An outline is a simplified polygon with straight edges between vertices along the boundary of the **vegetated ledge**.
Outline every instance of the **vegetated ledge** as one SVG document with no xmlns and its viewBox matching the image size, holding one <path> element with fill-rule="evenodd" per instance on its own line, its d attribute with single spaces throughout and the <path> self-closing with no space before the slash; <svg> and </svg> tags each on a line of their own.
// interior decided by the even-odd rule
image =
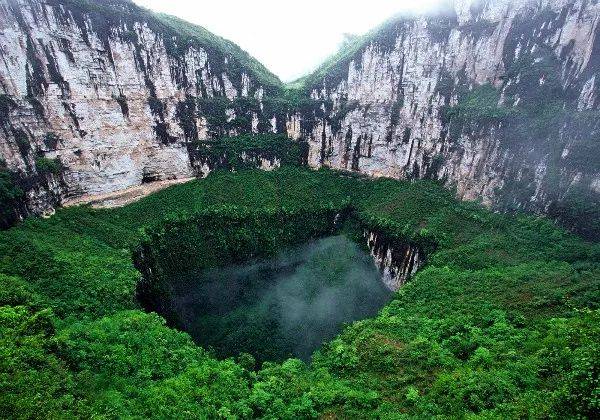
<svg viewBox="0 0 600 420">
<path fill-rule="evenodd" d="M 197 176 L 205 177 L 211 172 L 217 170 L 235 171 L 253 169 L 273 170 L 282 166 L 307 166 L 308 156 L 308 142 L 300 140 L 293 140 L 282 134 L 249 134 L 232 137 L 222 137 L 215 139 L 189 142 L 187 146 L 189 155 Z"/>
<path fill-rule="evenodd" d="M 133 253 L 134 265 L 143 274 L 137 289 L 138 300 L 147 311 L 155 311 L 165 317 L 171 326 L 182 328 L 182 324 L 172 306 L 172 279 L 179 273 L 243 263 L 252 259 L 270 257 L 288 247 L 301 244 L 317 238 L 343 233 L 370 252 L 382 276 L 382 281 L 391 290 L 396 291 L 425 263 L 426 257 L 436 246 L 429 241 L 418 242 L 400 236 L 388 227 L 378 226 L 373 219 L 362 217 L 350 204 L 339 206 L 318 206 L 292 210 L 284 209 L 262 209 L 254 211 L 231 206 L 207 210 L 193 215 L 172 219 L 144 231 L 143 238 Z"/>
</svg>

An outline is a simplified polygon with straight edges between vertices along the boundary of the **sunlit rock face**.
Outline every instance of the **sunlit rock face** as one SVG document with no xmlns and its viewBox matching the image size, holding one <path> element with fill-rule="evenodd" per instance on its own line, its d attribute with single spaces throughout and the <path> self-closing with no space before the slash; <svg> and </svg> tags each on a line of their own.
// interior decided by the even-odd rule
<svg viewBox="0 0 600 420">
<path fill-rule="evenodd" d="M 357 171 L 375 176 L 439 179 L 456 188 L 459 197 L 498 207 L 545 211 L 552 202 L 577 189 L 592 195 L 600 193 L 598 98 L 598 73 L 600 69 L 600 2 L 572 0 L 516 1 L 503 0 L 491 1 L 457 0 L 435 15 L 400 19 L 378 34 L 351 57 L 311 83 L 311 97 L 321 105 L 312 115 L 301 116 L 308 121 L 302 134 L 310 140 L 309 164 Z M 447 111 L 486 84 L 498 93 L 497 100 L 508 118 L 478 118 L 464 123 L 448 116 Z M 288 124 L 289 135 L 299 137 L 297 114 Z"/>
<path fill-rule="evenodd" d="M 233 57 L 210 45 L 188 42 L 184 35 L 175 35 L 157 20 L 138 13 L 139 9 L 125 1 L 111 0 L 112 16 L 104 9 L 98 12 L 81 9 L 77 2 L 50 0 L 0 0 L 0 81 L 1 105 L 0 156 L 10 169 L 24 175 L 30 210 L 39 213 L 66 199 L 89 194 L 98 194 L 120 190 L 149 181 L 193 176 L 187 144 L 195 140 L 254 131 L 272 132 L 272 115 L 262 115 L 260 102 L 267 87 Z M 41 156 L 59 159 L 63 167 L 62 174 L 40 176 L 34 161 Z M 231 123 L 237 114 L 232 103 L 245 98 L 257 109 L 245 125 Z M 217 115 L 212 102 L 218 98 L 219 112 L 223 114 L 223 125 L 216 127 L 209 117 Z M 196 98 L 207 100 L 204 109 L 197 106 Z"/>
<path fill-rule="evenodd" d="M 286 133 L 293 139 L 310 141 L 309 164 L 314 167 L 327 166 L 379 176 L 438 179 L 457 189 L 458 196 L 499 208 L 513 208 L 551 213 L 552 205 L 577 192 L 596 200 L 600 193 L 598 92 L 600 59 L 599 2 L 582 0 L 454 0 L 434 15 L 399 18 L 323 75 L 309 79 L 310 105 L 295 110 L 289 104 L 280 108 L 280 85 L 264 78 L 257 63 L 249 65 L 205 40 L 190 42 L 189 27 L 168 25 L 124 0 L 99 1 L 100 10 L 69 0 L 0 0 L 0 159 L 21 176 L 21 188 L 27 193 L 27 212 L 44 213 L 70 198 L 112 192 L 151 181 L 203 175 L 211 169 L 194 160 L 194 141 L 244 133 Z M 42 157 L 60 160 L 60 173 L 40 172 L 36 161 Z M 489 86 L 498 95 L 491 100 L 502 112 L 489 108 L 489 98 L 480 106 L 481 87 Z M 475 117 L 451 112 L 466 101 Z"/>
</svg>

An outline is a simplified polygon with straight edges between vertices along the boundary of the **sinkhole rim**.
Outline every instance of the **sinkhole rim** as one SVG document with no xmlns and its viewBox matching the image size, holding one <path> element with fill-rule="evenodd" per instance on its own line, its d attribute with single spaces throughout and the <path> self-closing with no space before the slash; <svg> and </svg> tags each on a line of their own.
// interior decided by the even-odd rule
<svg viewBox="0 0 600 420">
<path fill-rule="evenodd" d="M 273 251 L 308 244 L 313 241 L 341 234 L 371 256 L 379 273 L 379 278 L 390 290 L 389 282 L 395 279 L 399 282 L 396 289 L 425 264 L 425 254 L 418 243 L 390 234 L 386 227 L 377 225 L 361 217 L 357 211 L 349 206 L 339 208 L 323 207 L 293 210 L 283 209 L 268 209 L 252 210 L 241 208 L 212 209 L 183 217 L 174 218 L 146 230 L 143 240 L 134 252 L 134 264 L 141 274 L 136 290 L 136 299 L 145 312 L 155 312 L 165 319 L 169 326 L 192 335 L 179 321 L 172 305 L 167 303 L 173 292 L 168 276 L 175 266 L 178 273 L 194 270 L 222 268 L 226 266 L 213 257 L 220 246 L 225 247 L 228 265 L 273 257 Z M 197 265 L 197 257 L 204 258 L 201 249 L 211 255 L 203 260 L 204 265 Z M 389 299 L 378 307 L 378 311 L 388 303 Z M 322 345 L 332 340 L 335 336 L 323 341 Z M 167 262 L 167 270 L 161 264 Z M 335 335 L 342 332 L 340 327 Z M 254 235 L 261 231 L 264 235 Z M 361 319 L 376 315 L 372 314 Z"/>
</svg>

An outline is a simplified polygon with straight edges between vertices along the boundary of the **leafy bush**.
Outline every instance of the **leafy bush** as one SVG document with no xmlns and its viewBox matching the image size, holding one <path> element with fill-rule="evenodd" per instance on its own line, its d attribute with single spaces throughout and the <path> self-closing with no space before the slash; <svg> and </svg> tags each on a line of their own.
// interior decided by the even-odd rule
<svg viewBox="0 0 600 420">
<path fill-rule="evenodd" d="M 5 228 L 12 225 L 19 218 L 19 210 L 22 205 L 21 201 L 24 196 L 23 190 L 19 187 L 17 182 L 18 178 L 17 174 L 7 169 L 5 162 L 0 159 L 0 228 Z"/>
<path fill-rule="evenodd" d="M 445 114 L 445 118 L 453 118 L 463 122 L 476 120 L 477 121 L 500 121 L 514 114 L 514 110 L 505 106 L 499 104 L 500 99 L 500 95 L 499 91 L 489 84 L 484 84 L 476 87 L 465 95 L 464 99 L 461 99 L 457 105 L 447 108 Z"/>
<path fill-rule="evenodd" d="M 0 123 L 4 128 L 9 122 L 9 115 L 12 109 L 16 107 L 17 105 L 13 99 L 8 95 L 4 94 L 0 94 Z"/>
<path fill-rule="evenodd" d="M 207 164 L 212 170 L 216 169 L 237 170 L 259 168 L 263 162 L 267 161 L 271 164 L 298 166 L 305 164 L 307 159 L 308 149 L 307 144 L 301 141 L 293 141 L 283 135 L 259 134 L 261 135 L 245 135 L 234 137 L 225 137 L 214 140 L 200 141 L 191 144 L 190 148 L 193 158 L 203 164 Z"/>
<path fill-rule="evenodd" d="M 43 175 L 47 175 L 51 174 L 53 175 L 57 175 L 61 172 L 62 168 L 62 164 L 58 158 L 51 159 L 44 157 L 38 157 L 35 161 L 36 169 L 39 173 Z"/>
<path fill-rule="evenodd" d="M 22 129 L 14 129 L 13 127 L 12 132 L 16 144 L 23 158 L 26 159 L 28 154 L 31 149 L 31 146 L 29 138 L 26 132 Z"/>
</svg>

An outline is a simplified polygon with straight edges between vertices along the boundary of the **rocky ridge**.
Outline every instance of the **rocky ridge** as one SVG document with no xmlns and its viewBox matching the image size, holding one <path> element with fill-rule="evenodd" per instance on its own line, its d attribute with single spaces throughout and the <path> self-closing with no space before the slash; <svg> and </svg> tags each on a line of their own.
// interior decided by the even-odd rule
<svg viewBox="0 0 600 420">
<path fill-rule="evenodd" d="M 600 69 L 600 5 L 597 1 L 577 0 L 511 1 L 456 0 L 433 15 L 395 18 L 344 50 L 300 83 L 319 107 L 310 114 L 296 113 L 295 118 L 302 121 L 292 135 L 309 138 L 310 145 L 309 164 L 362 172 L 373 176 L 438 179 L 455 188 L 459 197 L 502 209 L 516 209 L 545 213 L 557 212 L 564 200 L 596 202 L 600 199 L 600 139 L 598 73 Z"/>
<path fill-rule="evenodd" d="M 197 27 L 167 16 L 155 15 L 124 0 L 104 2 L 68 0 L 2 0 L 0 4 L 0 120 L 0 156 L 8 168 L 20 175 L 20 184 L 26 192 L 29 211 L 35 213 L 49 211 L 62 201 L 83 196 L 110 193 L 151 181 L 190 177 L 198 172 L 187 151 L 193 142 L 223 135 L 233 135 L 243 132 L 273 132 L 273 116 L 264 113 L 263 98 L 274 95 L 280 88 L 279 80 L 236 46 Z M 60 170 L 42 171 L 40 163 L 55 161 Z"/>
</svg>

